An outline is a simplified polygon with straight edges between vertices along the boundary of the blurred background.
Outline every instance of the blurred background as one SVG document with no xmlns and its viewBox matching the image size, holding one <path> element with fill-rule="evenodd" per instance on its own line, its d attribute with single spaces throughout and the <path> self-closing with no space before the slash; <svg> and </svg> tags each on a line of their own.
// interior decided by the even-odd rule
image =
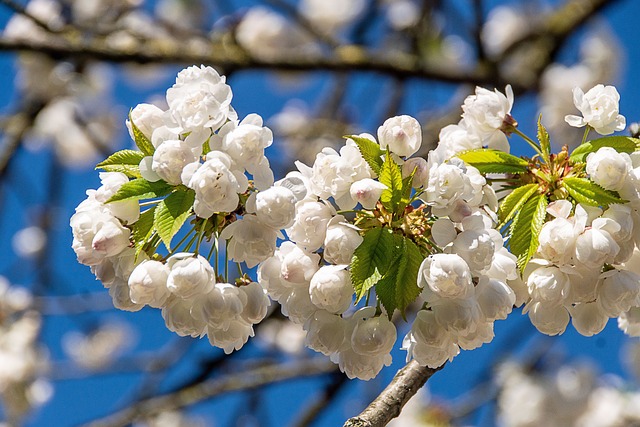
<svg viewBox="0 0 640 427">
<path fill-rule="evenodd" d="M 517 97 L 512 113 L 525 133 L 534 137 L 538 113 L 549 130 L 556 147 L 579 144 L 583 133 L 564 124 L 564 115 L 576 113 L 570 92 L 576 85 L 586 90 L 599 83 L 616 85 L 621 95 L 620 110 L 629 123 L 640 121 L 640 82 L 635 67 L 640 65 L 637 25 L 640 2 L 629 0 L 259 0 L 0 0 L 0 398 L 5 425 L 46 426 L 98 425 L 175 426 L 335 426 L 363 410 L 404 364 L 405 352 L 395 347 L 393 364 L 372 381 L 348 380 L 335 369 L 305 370 L 323 356 L 304 348 L 304 332 L 281 317 L 277 306 L 246 347 L 228 356 L 204 340 L 179 337 L 167 330 L 159 311 L 147 308 L 133 314 L 114 309 L 107 291 L 74 256 L 69 219 L 88 188 L 100 186 L 95 164 L 114 151 L 133 145 L 123 124 L 129 110 L 144 101 L 166 108 L 164 94 L 180 69 L 193 64 L 212 65 L 225 75 L 234 92 L 233 104 L 241 117 L 256 112 L 274 129 L 275 143 L 266 151 L 278 179 L 294 167 L 294 159 L 310 164 L 321 147 L 341 145 L 343 135 L 374 131 L 387 117 L 406 113 L 418 118 L 424 129 L 423 155 L 437 143 L 440 128 L 459 121 L 462 101 L 477 85 L 502 91 L 510 83 Z M 613 319 L 598 337 L 584 338 L 571 327 L 560 337 L 541 336 L 518 309 L 505 321 L 495 322 L 495 341 L 477 350 L 463 353 L 430 380 L 395 425 L 612 426 L 640 425 L 640 342 L 622 334 Z M 512 153 L 531 155 L 522 141 L 512 137 Z M 281 375 L 274 381 L 259 382 L 265 369 L 276 369 Z M 197 390 L 195 401 L 181 402 L 185 390 Z"/>
</svg>

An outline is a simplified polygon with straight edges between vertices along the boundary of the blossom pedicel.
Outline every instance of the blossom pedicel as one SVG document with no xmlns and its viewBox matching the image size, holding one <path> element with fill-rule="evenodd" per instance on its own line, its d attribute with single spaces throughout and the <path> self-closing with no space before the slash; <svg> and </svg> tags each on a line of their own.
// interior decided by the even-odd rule
<svg viewBox="0 0 640 427">
<path fill-rule="evenodd" d="M 369 134 L 347 136 L 343 147 L 322 149 L 311 166 L 296 161 L 297 170 L 276 182 L 264 152 L 274 137 L 256 113 L 239 120 L 231 104 L 232 90 L 212 68 L 202 66 L 183 69 L 167 93 L 168 111 L 143 103 L 131 111 L 127 125 L 138 149 L 118 151 L 100 164 L 102 185 L 78 206 L 71 222 L 78 261 L 89 266 L 110 292 L 117 307 L 135 312 L 145 305 L 161 309 L 168 328 L 181 335 L 204 336 L 227 353 L 242 347 L 253 334 L 253 326 L 265 318 L 271 300 L 278 302 L 284 315 L 305 329 L 307 346 L 330 357 L 351 378 L 371 379 L 392 360 L 390 353 L 397 340 L 397 324 L 403 320 L 412 324 L 402 343 L 409 357 L 435 368 L 464 350 L 471 350 L 493 340 L 493 321 L 506 318 L 514 305 L 524 305 L 534 325 L 547 334 L 562 333 L 571 317 L 577 330 L 588 336 L 600 331 L 609 317 L 620 317 L 620 327 L 631 333 L 638 332 L 640 277 L 626 266 L 639 251 L 640 156 L 635 155 L 639 140 L 618 136 L 588 140 L 590 130 L 606 134 L 625 125 L 618 113 L 615 89 L 593 89 L 575 100 L 584 117 L 568 117 L 569 124 L 586 126 L 585 142 L 572 152 L 550 153 L 550 141 L 541 123 L 537 143 L 520 132 L 510 112 L 514 101 L 510 86 L 502 93 L 479 88 L 464 103 L 461 121 L 442 130 L 438 147 L 425 158 L 410 157 L 421 151 L 421 125 L 411 116 L 391 117 L 377 131 L 378 139 Z M 518 133 L 537 153 L 530 159 L 509 154 L 509 135 Z M 258 267 L 255 282 L 240 269 Z"/>
</svg>

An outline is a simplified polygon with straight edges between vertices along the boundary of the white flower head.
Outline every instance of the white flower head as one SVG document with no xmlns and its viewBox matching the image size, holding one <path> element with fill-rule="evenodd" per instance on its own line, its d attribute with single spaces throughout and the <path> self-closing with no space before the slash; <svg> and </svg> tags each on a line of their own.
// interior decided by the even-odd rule
<svg viewBox="0 0 640 427">
<path fill-rule="evenodd" d="M 311 280 L 309 289 L 311 301 L 318 307 L 333 313 L 340 314 L 347 310 L 351 304 L 353 293 L 353 288 L 349 274 L 346 270 L 346 265 L 327 265 L 321 267 L 314 275 Z"/>
<path fill-rule="evenodd" d="M 402 157 L 407 157 L 412 155 L 418 151 L 422 143 L 422 129 L 418 121 L 413 117 L 405 115 L 388 118 L 378 129 L 378 138 L 383 149 L 387 148 L 392 152 Z"/>
<path fill-rule="evenodd" d="M 180 253 L 172 255 L 168 260 L 167 264 L 171 270 L 167 279 L 167 288 L 174 294 L 185 299 L 195 297 L 208 291 L 208 288 L 215 283 L 215 274 L 212 267 L 205 257 L 197 254 L 197 257 L 190 253 Z"/>
<path fill-rule="evenodd" d="M 620 153 L 610 147 L 601 147 L 598 151 L 591 153 L 587 156 L 587 162 L 586 170 L 592 181 L 606 189 L 616 191 L 621 189 L 625 183 L 628 173 L 632 168 L 632 164 L 630 156 L 626 153 Z"/>
<path fill-rule="evenodd" d="M 491 139 L 496 133 L 500 131 L 506 121 L 509 121 L 510 113 L 514 100 L 513 90 L 509 84 L 505 89 L 506 96 L 496 89 L 492 92 L 486 89 L 476 86 L 475 95 L 471 95 L 466 98 L 462 106 L 463 112 L 462 116 L 464 123 L 467 127 L 468 131 L 477 135 L 484 140 Z"/>
<path fill-rule="evenodd" d="M 290 189 L 283 186 L 275 186 L 260 192 L 256 196 L 255 204 L 256 206 L 256 215 L 261 222 L 275 229 L 283 229 L 291 226 L 295 217 L 295 205 L 297 201 L 295 195 Z"/>
<path fill-rule="evenodd" d="M 190 164 L 182 172 L 182 183 L 195 190 L 194 212 L 200 217 L 209 218 L 216 212 L 232 212 L 237 208 L 239 201 L 238 193 L 243 193 L 248 188 L 248 180 L 244 174 L 232 168 L 232 162 L 227 154 L 220 152 L 211 152 L 207 154 L 205 163 L 201 165 L 197 162 Z"/>
<path fill-rule="evenodd" d="M 237 116 L 231 107 L 232 92 L 230 87 L 225 82 L 225 77 L 218 74 L 213 68 L 202 65 L 200 67 L 192 66 L 180 71 L 173 86 L 167 90 L 166 96 L 170 113 L 183 130 L 190 131 L 205 127 L 217 129 L 228 119 L 235 120 Z"/>
<path fill-rule="evenodd" d="M 309 251 L 314 251 L 321 247 L 324 241 L 326 234 L 327 225 L 334 213 L 332 207 L 320 202 L 307 202 L 303 201 L 296 204 L 296 214 L 294 224 L 286 230 L 287 234 L 292 241 Z"/>
<path fill-rule="evenodd" d="M 619 94 L 614 86 L 606 86 L 599 84 L 594 87 L 585 93 L 578 87 L 573 89 L 574 104 L 583 116 L 567 115 L 564 120 L 570 125 L 576 127 L 582 127 L 586 125 L 593 127 L 595 131 L 602 135 L 608 135 L 616 131 L 623 130 L 626 125 L 626 121 L 625 117 L 619 114 Z"/>
<path fill-rule="evenodd" d="M 349 191 L 351 196 L 354 201 L 361 204 L 364 209 L 375 209 L 377 203 L 383 191 L 388 188 L 386 185 L 370 178 L 367 178 L 354 182 L 351 186 Z"/>
<path fill-rule="evenodd" d="M 435 254 L 427 257 L 422 263 L 419 270 L 418 279 L 418 285 L 424 288 L 428 288 L 438 296 L 445 298 L 465 298 L 473 292 L 472 276 L 468 264 L 458 254 Z"/>
<path fill-rule="evenodd" d="M 359 233 L 357 227 L 348 223 L 343 215 L 337 215 L 328 222 L 324 246 L 323 256 L 326 261 L 335 264 L 349 264 L 356 248 L 361 244 L 364 239 Z"/>
<path fill-rule="evenodd" d="M 244 216 L 239 220 L 232 223 L 223 229 L 220 238 L 229 240 L 227 247 L 228 254 L 231 259 L 237 262 L 245 262 L 249 268 L 252 268 L 261 262 L 272 256 L 276 248 L 277 232 L 274 228 L 267 227 L 254 215 L 247 215 Z"/>
<path fill-rule="evenodd" d="M 156 308 L 161 308 L 170 296 L 170 292 L 167 286 L 167 281 L 170 270 L 168 266 L 158 261 L 150 260 L 140 263 L 133 271 L 128 280 L 131 300 L 135 303 L 140 304 L 146 304 Z"/>
</svg>

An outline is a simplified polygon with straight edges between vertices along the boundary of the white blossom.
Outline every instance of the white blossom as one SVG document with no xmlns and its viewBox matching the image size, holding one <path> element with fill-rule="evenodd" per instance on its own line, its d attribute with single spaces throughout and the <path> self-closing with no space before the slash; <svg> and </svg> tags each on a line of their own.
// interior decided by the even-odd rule
<svg viewBox="0 0 640 427">
<path fill-rule="evenodd" d="M 419 123 L 415 118 L 405 115 L 392 117 L 386 120 L 378 129 L 378 138 L 383 149 L 387 148 L 392 152 L 403 157 L 409 157 L 418 151 L 422 143 L 422 129 Z"/>
<path fill-rule="evenodd" d="M 378 202 L 383 191 L 388 188 L 386 185 L 370 178 L 365 178 L 351 184 L 349 192 L 352 198 L 356 203 L 360 203 L 364 209 L 368 209 L 370 210 L 375 209 Z"/>
<path fill-rule="evenodd" d="M 276 248 L 277 232 L 274 228 L 265 227 L 261 221 L 254 215 L 245 215 L 240 219 L 230 224 L 222 231 L 220 237 L 229 241 L 227 245 L 227 251 L 230 258 L 237 262 L 245 262 L 249 268 L 252 268 L 261 262 L 272 256 Z"/>
<path fill-rule="evenodd" d="M 326 234 L 327 225 L 333 215 L 333 209 L 329 206 L 321 202 L 301 201 L 296 204 L 296 214 L 294 224 L 286 230 L 287 234 L 292 241 L 309 251 L 317 250 L 323 244 Z"/>
<path fill-rule="evenodd" d="M 619 153 L 614 149 L 610 147 L 601 147 L 598 151 L 591 153 L 587 156 L 586 167 L 586 171 L 589 175 L 592 181 L 606 189 L 616 191 L 621 189 L 625 183 L 627 175 L 632 166 L 630 156 L 626 153 Z"/>
<path fill-rule="evenodd" d="M 149 260 L 141 263 L 135 268 L 129 277 L 128 282 L 131 300 L 138 304 L 146 304 L 159 309 L 163 306 L 170 295 L 170 291 L 167 287 L 167 281 L 170 270 L 168 266 L 158 261 Z"/>
<path fill-rule="evenodd" d="M 166 97 L 171 115 L 184 131 L 192 131 L 202 127 L 217 129 L 228 119 L 234 120 L 237 116 L 231 107 L 232 92 L 230 87 L 225 82 L 225 77 L 220 75 L 211 67 L 199 66 L 191 66 L 179 72 L 174 85 L 167 90 Z"/>
<path fill-rule="evenodd" d="M 564 120 L 570 125 L 576 127 L 581 127 L 588 125 L 594 128 L 594 130 L 602 135 L 608 135 L 616 131 L 623 130 L 626 125 L 626 121 L 625 117 L 619 114 L 619 94 L 614 86 L 606 86 L 598 84 L 585 93 L 579 87 L 573 88 L 573 97 L 575 106 L 582 113 L 582 117 L 573 115 L 567 115 Z"/>
<path fill-rule="evenodd" d="M 420 267 L 418 275 L 418 285 L 424 288 L 429 288 L 438 296 L 444 298 L 464 298 L 473 292 L 472 276 L 469 267 L 462 257 L 456 254 L 435 254 L 425 258 Z"/>
<path fill-rule="evenodd" d="M 170 271 L 167 280 L 167 288 L 174 294 L 185 299 L 192 298 L 204 293 L 209 287 L 215 283 L 215 275 L 213 269 L 207 260 L 200 255 L 195 256 L 189 253 L 179 253 L 171 256 L 167 261 Z"/>
<path fill-rule="evenodd" d="M 327 227 L 326 235 L 323 246 L 324 246 L 323 255 L 324 259 L 329 262 L 335 264 L 350 264 L 354 251 L 364 240 L 355 226 L 348 223 L 344 216 L 340 215 L 336 215 L 328 222 Z"/>
<path fill-rule="evenodd" d="M 313 276 L 311 280 L 309 289 L 311 301 L 318 307 L 332 313 L 340 314 L 347 310 L 351 304 L 353 295 L 353 288 L 350 277 L 345 265 L 327 265 L 321 267 Z"/>
<path fill-rule="evenodd" d="M 256 216 L 261 222 L 275 229 L 283 229 L 291 226 L 295 217 L 295 205 L 297 201 L 293 192 L 289 189 L 283 186 L 275 186 L 260 192 L 256 196 L 255 204 L 256 206 Z"/>
</svg>

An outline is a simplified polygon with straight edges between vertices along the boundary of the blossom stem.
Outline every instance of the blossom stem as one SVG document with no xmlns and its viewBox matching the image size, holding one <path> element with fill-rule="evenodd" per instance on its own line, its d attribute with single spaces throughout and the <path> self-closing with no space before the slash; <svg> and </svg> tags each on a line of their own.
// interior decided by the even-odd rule
<svg viewBox="0 0 640 427">
<path fill-rule="evenodd" d="M 591 127 L 590 125 L 586 125 L 582 140 L 581 145 L 585 143 L 587 140 L 589 132 L 590 134 Z"/>
<path fill-rule="evenodd" d="M 177 249 L 178 248 L 182 245 L 195 229 L 196 226 L 194 225 L 185 235 L 179 242 L 178 244 L 174 246 L 175 250 L 174 251 L 170 251 L 170 255 L 174 253 Z"/>
<path fill-rule="evenodd" d="M 541 149 L 538 144 L 518 129 L 513 127 L 512 132 L 518 135 L 526 141 L 541 157 L 542 158 L 544 158 Z"/>
<path fill-rule="evenodd" d="M 225 282 L 229 283 L 228 282 L 228 263 L 229 265 L 228 258 L 228 242 L 229 241 L 225 240 L 225 251 L 224 260 L 225 264 L 224 268 L 225 272 Z"/>
<path fill-rule="evenodd" d="M 197 244 L 195 249 L 195 253 L 196 255 L 199 254 L 200 245 L 201 245 L 203 237 L 204 237 L 204 231 L 207 221 L 208 220 L 203 220 L 200 229 L 198 233 L 198 237 Z"/>
</svg>

